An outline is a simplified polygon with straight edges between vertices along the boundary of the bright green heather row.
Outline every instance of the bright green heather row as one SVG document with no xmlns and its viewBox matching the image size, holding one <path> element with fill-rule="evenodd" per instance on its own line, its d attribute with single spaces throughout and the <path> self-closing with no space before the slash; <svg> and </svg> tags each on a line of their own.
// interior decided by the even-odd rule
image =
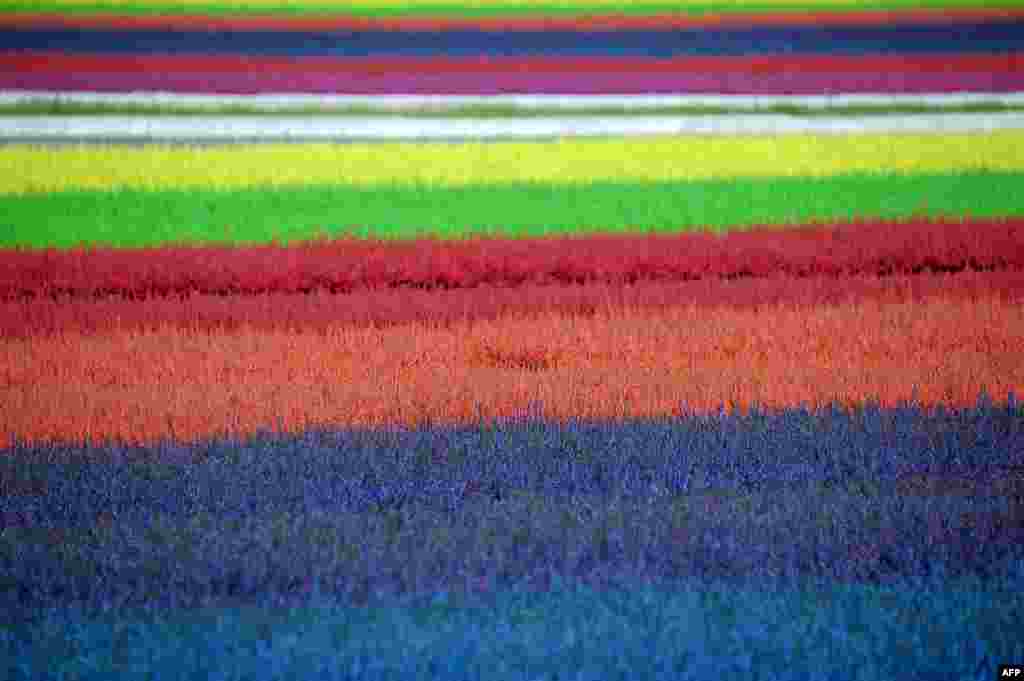
<svg viewBox="0 0 1024 681">
<path fill-rule="evenodd" d="M 602 231 L 677 231 L 712 228 L 718 231 L 747 226 L 879 218 L 897 219 L 914 216 L 995 217 L 1024 215 L 1024 172 L 981 172 L 923 175 L 865 174 L 818 178 L 779 178 L 638 183 L 607 181 L 588 185 L 528 183 L 435 188 L 394 185 L 366 187 L 340 185 L 220 190 L 169 190 L 71 191 L 42 195 L 0 196 L 0 247 L 63 248 L 84 244 L 137 247 L 176 243 L 214 242 L 225 243 L 291 242 L 345 233 L 363 238 L 408 238 L 430 235 L 453 239 L 477 233 L 535 236 Z"/>
<path fill-rule="evenodd" d="M 458 2 L 441 0 L 47 0 L 2 0 L 0 11 L 45 12 L 72 14 L 109 12 L 137 14 L 339 14 L 373 16 L 500 16 L 618 14 L 637 15 L 668 12 L 698 14 L 719 14 L 733 12 L 803 11 L 967 7 L 973 8 L 1022 7 L 1021 0 L 643 0 L 636 2 L 620 0 L 481 0 Z"/>
<path fill-rule="evenodd" d="M 982 134 L 865 134 L 831 135 L 791 134 L 748 136 L 661 136 L 627 139 L 565 139 L 552 142 L 432 143 L 280 144 L 211 147 L 125 146 L 44 148 L 21 144 L 0 148 L 0 195 L 41 194 L 75 189 L 108 190 L 121 188 L 168 189 L 229 189 L 319 185 L 466 187 L 481 184 L 631 182 L 696 181 L 718 179 L 837 176 L 842 174 L 895 172 L 929 174 L 982 170 L 1024 173 L 1024 130 L 1003 130 Z"/>
</svg>

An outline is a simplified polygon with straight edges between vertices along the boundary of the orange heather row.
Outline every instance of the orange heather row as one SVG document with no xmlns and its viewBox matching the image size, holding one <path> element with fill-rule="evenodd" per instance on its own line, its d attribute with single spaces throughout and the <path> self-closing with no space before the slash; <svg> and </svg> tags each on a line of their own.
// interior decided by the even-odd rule
<svg viewBox="0 0 1024 681">
<path fill-rule="evenodd" d="M 26 442 L 119 440 L 140 443 L 168 437 L 191 442 L 219 434 L 244 434 L 264 429 L 295 431 L 310 425 L 369 425 L 469 422 L 514 416 L 534 405 L 550 420 L 677 416 L 681 408 L 694 412 L 730 407 L 859 404 L 872 399 L 888 407 L 916 398 L 923 405 L 973 406 L 983 390 L 1005 404 L 1009 392 L 1024 394 L 1024 369 L 1019 350 L 1024 344 L 1024 306 L 994 299 L 972 302 L 937 299 L 924 302 L 884 304 L 870 301 L 827 308 L 782 305 L 758 309 L 679 307 L 653 313 L 636 310 L 587 318 L 554 316 L 541 320 L 498 320 L 448 328 L 333 329 L 326 335 L 252 331 L 206 334 L 167 329 L 153 333 L 124 332 L 91 337 L 73 335 L 0 342 L 0 434 Z"/>
<path fill-rule="evenodd" d="M 0 337 L 19 338 L 66 333 L 101 334 L 113 331 L 148 330 L 171 327 L 195 331 L 227 331 L 244 327 L 254 330 L 298 331 L 320 333 L 339 326 L 382 327 L 416 323 L 446 326 L 452 323 L 514 317 L 535 317 L 553 314 L 586 316 L 616 308 L 645 308 L 651 311 L 684 304 L 706 307 L 750 307 L 785 303 L 810 306 L 865 301 L 908 302 L 937 297 L 966 301 L 988 298 L 1024 302 L 1024 270 L 875 277 L 789 277 L 718 279 L 711 278 L 685 282 L 643 282 L 627 286 L 603 283 L 580 285 L 532 285 L 443 290 L 399 289 L 364 290 L 346 294 L 314 293 L 310 294 L 192 295 L 186 298 L 33 300 L 0 303 Z"/>
</svg>

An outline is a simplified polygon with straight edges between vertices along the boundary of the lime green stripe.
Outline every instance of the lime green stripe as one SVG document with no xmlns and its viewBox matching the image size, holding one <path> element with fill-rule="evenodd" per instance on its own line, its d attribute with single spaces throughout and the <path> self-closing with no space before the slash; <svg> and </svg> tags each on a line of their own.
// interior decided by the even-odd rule
<svg viewBox="0 0 1024 681">
<path fill-rule="evenodd" d="M 396 239 L 428 235 L 457 239 L 475 233 L 534 236 L 601 231 L 680 231 L 712 227 L 719 231 L 745 226 L 879 218 L 897 219 L 915 216 L 1024 216 L 1024 173 L 984 172 L 931 175 L 856 175 L 827 178 L 780 178 L 734 181 L 711 180 L 688 182 L 468 186 L 452 189 L 400 186 L 309 186 L 293 189 L 188 190 L 96 192 L 79 191 L 46 195 L 0 197 L 1 247 L 68 247 L 78 244 L 102 244 L 131 247 L 188 242 L 287 242 L 346 232 L 357 236 Z"/>
<path fill-rule="evenodd" d="M 1022 0 L 717 0 L 642 0 L 632 3 L 621 0 L 496 0 L 492 2 L 469 2 L 397 0 L 337 0 L 219 0 L 155 0 L 3 0 L 0 4 L 0 12 L 83 14 L 97 13 L 146 14 L 341 14 L 359 16 L 457 16 L 469 17 L 546 15 L 563 16 L 594 14 L 639 15 L 670 12 L 684 14 L 713 14 L 785 11 L 813 11 L 869 9 L 1022 7 Z"/>
<path fill-rule="evenodd" d="M 820 177 L 859 172 L 902 172 L 931 173 L 975 169 L 1024 171 L 1024 131 L 1011 130 L 982 134 L 932 135 L 793 135 L 746 137 L 676 137 L 513 143 L 425 143 L 276 145 L 203 148 L 177 147 L 86 147 L 48 148 L 19 145 L 0 149 L 0 194 L 46 193 L 76 188 L 100 190 L 118 188 L 228 188 L 343 184 L 364 186 L 386 184 L 424 185 L 442 187 L 523 182 L 568 183 L 691 180 L 722 178 L 796 176 Z"/>
</svg>

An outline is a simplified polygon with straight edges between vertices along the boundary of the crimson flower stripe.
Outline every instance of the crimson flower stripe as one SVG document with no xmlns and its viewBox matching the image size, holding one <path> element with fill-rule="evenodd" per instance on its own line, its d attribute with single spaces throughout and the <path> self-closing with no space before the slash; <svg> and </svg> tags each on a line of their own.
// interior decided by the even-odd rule
<svg viewBox="0 0 1024 681">
<path fill-rule="evenodd" d="M 585 239 L 582 257 L 579 239 L 536 238 L 454 242 L 416 240 L 404 243 L 340 240 L 294 246 L 171 246 L 137 249 L 93 248 L 87 252 L 0 250 L 0 301 L 55 297 L 86 299 L 101 295 L 142 297 L 229 293 L 339 291 L 409 287 L 450 289 L 483 286 L 507 287 L 548 281 L 561 283 L 663 281 L 686 281 L 704 278 L 726 280 L 738 277 L 880 275 L 937 272 L 1024 270 L 1024 218 L 996 220 L 943 220 L 865 221 L 732 232 L 722 237 L 708 232 L 653 235 L 595 234 Z"/>
</svg>

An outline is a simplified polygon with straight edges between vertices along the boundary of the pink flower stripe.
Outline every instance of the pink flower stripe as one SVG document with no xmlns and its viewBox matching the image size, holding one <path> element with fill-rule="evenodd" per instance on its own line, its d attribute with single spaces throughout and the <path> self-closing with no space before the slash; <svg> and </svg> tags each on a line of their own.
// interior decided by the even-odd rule
<svg viewBox="0 0 1024 681">
<path fill-rule="evenodd" d="M 706 279 L 686 282 L 642 282 L 629 286 L 599 283 L 576 286 L 531 285 L 430 291 L 411 289 L 362 291 L 339 295 L 323 292 L 309 294 L 271 293 L 230 295 L 198 294 L 182 298 L 38 300 L 0 303 L 0 338 L 19 339 L 68 334 L 94 335 L 173 328 L 194 332 L 230 332 L 245 328 L 270 332 L 298 331 L 322 334 L 341 327 L 378 328 L 416 324 L 450 325 L 458 323 L 517 318 L 543 318 L 551 315 L 589 317 L 601 312 L 629 309 L 655 312 L 680 307 L 751 309 L 777 305 L 806 307 L 861 303 L 895 304 L 936 299 L 963 301 L 993 300 L 1024 303 L 1024 270 L 878 277 L 880 276 L 738 278 L 733 280 Z"/>
<path fill-rule="evenodd" d="M 449 74 L 429 66 L 429 60 L 424 60 L 421 73 L 368 75 L 353 71 L 277 73 L 263 71 L 262 60 L 252 59 L 252 72 L 164 72 L 144 64 L 146 59 L 134 60 L 141 70 L 116 73 L 76 71 L 0 71 L 0 89 L 111 92 L 150 91 L 204 94 L 240 94 L 467 95 L 534 94 L 594 95 L 599 94 L 642 95 L 669 94 L 757 95 L 890 94 L 919 94 L 973 92 L 1006 93 L 1024 91 L 1024 71 L 927 73 L 914 70 L 882 71 L 866 68 L 860 72 L 814 73 L 806 71 L 761 74 L 691 72 L 638 74 L 630 71 L 578 72 L 571 68 L 534 73 L 499 70 Z"/>
</svg>

